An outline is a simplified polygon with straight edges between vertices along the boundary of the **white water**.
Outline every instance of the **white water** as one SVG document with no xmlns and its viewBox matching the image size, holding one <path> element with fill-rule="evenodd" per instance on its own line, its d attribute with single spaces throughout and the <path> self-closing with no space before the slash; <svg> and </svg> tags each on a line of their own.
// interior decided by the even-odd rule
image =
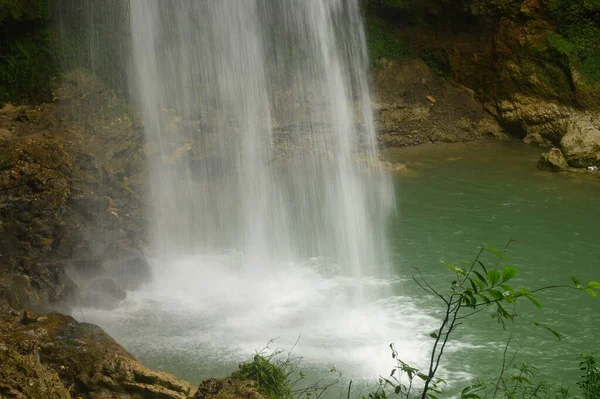
<svg viewBox="0 0 600 399">
<path fill-rule="evenodd" d="M 376 164 L 376 144 L 368 87 L 366 50 L 357 1 L 337 0 L 278 1 L 272 0 L 174 1 L 132 0 L 130 9 L 135 77 L 134 96 L 142 106 L 147 140 L 158 148 L 159 156 L 150 165 L 153 211 L 153 243 L 161 257 L 178 256 L 182 253 L 212 253 L 227 250 L 239 251 L 256 268 L 262 263 L 300 261 L 315 256 L 327 256 L 344 265 L 343 273 L 355 277 L 374 273 L 385 264 L 385 222 L 393 200 L 388 177 L 364 166 Z"/>
<path fill-rule="evenodd" d="M 291 349 L 300 336 L 294 355 L 303 357 L 301 370 L 322 377 L 333 365 L 343 373 L 342 390 L 350 379 L 376 385 L 379 375 L 387 375 L 394 365 L 389 346 L 393 341 L 403 361 L 416 365 L 426 365 L 431 339 L 427 335 L 437 327 L 436 319 L 423 312 L 423 303 L 407 296 L 381 297 L 381 291 L 396 290 L 405 282 L 399 280 L 364 278 L 363 302 L 352 305 L 356 289 L 354 278 L 341 276 L 326 259 L 312 259 L 301 265 L 250 265 L 242 271 L 238 270 L 240 254 L 182 257 L 155 264 L 157 270 L 162 270 L 153 283 L 136 292 L 131 292 L 121 308 L 111 311 L 82 309 L 85 319 L 102 326 L 142 361 L 151 367 L 169 371 L 191 381 L 228 374 L 235 370 L 239 362 L 246 361 L 272 339 L 277 339 L 271 348 Z M 170 272 L 175 266 L 179 273 Z"/>
</svg>

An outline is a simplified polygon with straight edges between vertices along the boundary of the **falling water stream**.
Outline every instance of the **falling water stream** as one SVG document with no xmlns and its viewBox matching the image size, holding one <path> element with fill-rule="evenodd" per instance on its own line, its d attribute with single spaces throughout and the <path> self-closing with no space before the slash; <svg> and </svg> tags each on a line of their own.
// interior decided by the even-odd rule
<svg viewBox="0 0 600 399">
<path fill-rule="evenodd" d="M 387 331 L 399 329 L 400 320 L 388 317 L 391 310 L 412 319 L 431 320 L 397 298 L 381 295 L 391 286 L 385 231 L 394 203 L 390 178 L 379 167 L 369 90 L 366 47 L 358 0 L 258 0 L 180 1 L 130 0 L 128 10 L 132 52 L 129 85 L 132 99 L 142 110 L 147 147 L 153 153 L 149 160 L 151 248 L 154 280 L 141 290 L 130 293 L 123 307 L 110 313 L 113 322 L 97 320 L 103 325 L 127 324 L 126 331 L 137 330 L 147 353 L 157 353 L 163 363 L 187 361 L 195 377 L 220 374 L 279 336 L 277 345 L 289 349 L 301 335 L 297 350 L 311 362 L 323 366 L 337 359 L 363 369 L 372 378 L 383 369 L 371 362 L 389 363 Z M 425 352 L 414 345 L 415 356 Z"/>
</svg>

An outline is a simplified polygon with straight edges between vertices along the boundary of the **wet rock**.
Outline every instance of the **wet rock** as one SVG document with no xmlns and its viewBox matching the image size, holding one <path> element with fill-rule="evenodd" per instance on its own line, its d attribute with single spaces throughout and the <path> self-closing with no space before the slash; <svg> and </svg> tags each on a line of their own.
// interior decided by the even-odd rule
<svg viewBox="0 0 600 399">
<path fill-rule="evenodd" d="M 33 321 L 24 325 L 19 316 L 13 316 L 7 313 L 0 313 L 0 395 L 13 398 L 67 398 L 71 397 L 94 398 L 106 397 L 160 399 L 185 399 L 193 394 L 190 385 L 166 373 L 152 371 L 141 365 L 126 351 L 100 328 L 90 324 L 80 323 L 71 317 L 55 313 L 44 315 L 30 315 Z"/>
<path fill-rule="evenodd" d="M 552 143 L 548 140 L 542 137 L 541 134 L 537 133 L 529 133 L 523 138 L 523 142 L 527 144 L 533 144 L 543 146 L 550 146 L 551 144 Z"/>
<path fill-rule="evenodd" d="M 546 169 L 552 171 L 564 171 L 569 169 L 569 166 L 567 162 L 560 149 L 556 148 L 551 148 L 547 153 L 543 153 L 540 158 L 538 162 L 538 166 L 543 169 Z"/>
<path fill-rule="evenodd" d="M 65 272 L 61 266 L 49 264 L 32 263 L 22 263 L 19 265 L 5 266 L 3 270 L 0 264 L 0 302 L 6 302 L 12 307 L 18 309 L 30 309 L 40 311 L 46 311 L 50 309 L 65 309 L 66 303 L 75 303 L 77 296 L 78 287 Z"/>
<path fill-rule="evenodd" d="M 104 251 L 118 243 L 141 252 L 146 234 L 144 209 L 140 201 L 146 189 L 145 166 L 142 136 L 129 116 L 127 105 L 95 77 L 84 71 L 75 71 L 67 75 L 55 94 L 55 103 L 18 107 L 7 105 L 0 110 L 0 217 L 0 269 L 7 269 L 0 276 L 0 297 L 19 308 L 47 309 L 50 304 L 61 309 L 67 304 L 54 301 L 77 297 L 72 293 L 66 294 L 60 287 L 77 287 L 65 274 L 65 268 L 71 268 L 70 273 L 77 282 L 106 277 L 118 281 L 116 276 L 102 274 L 107 261 L 116 266 L 117 274 L 131 276 L 124 285 L 131 288 L 140 284 L 133 279 L 134 274 L 142 276 L 140 281 L 146 281 L 150 273 L 143 256 L 120 258 Z"/>
<path fill-rule="evenodd" d="M 239 380 L 229 377 L 227 378 L 211 378 L 203 381 L 200 385 L 193 399 L 264 399 L 264 396 L 257 391 L 255 381 Z"/>
</svg>

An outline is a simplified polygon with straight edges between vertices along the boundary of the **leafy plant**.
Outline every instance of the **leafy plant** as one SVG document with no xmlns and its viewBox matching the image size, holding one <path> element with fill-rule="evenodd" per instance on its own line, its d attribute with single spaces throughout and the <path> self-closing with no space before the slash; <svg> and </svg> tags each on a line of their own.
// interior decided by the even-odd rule
<svg viewBox="0 0 600 399">
<path fill-rule="evenodd" d="M 306 385 L 301 384 L 305 379 L 306 375 L 298 369 L 303 358 L 292 356 L 295 344 L 285 357 L 280 356 L 285 352 L 278 350 L 270 351 L 269 346 L 273 341 L 272 339 L 267 346 L 255 354 L 252 361 L 240 364 L 239 369 L 230 376 L 234 378 L 245 380 L 252 380 L 256 382 L 258 391 L 269 399 L 319 399 L 323 397 L 329 388 L 337 384 L 341 376 L 334 367 L 328 373 L 317 381 Z"/>
<path fill-rule="evenodd" d="M 448 289 L 443 291 L 435 288 L 425 279 L 419 269 L 413 279 L 425 291 L 439 300 L 444 309 L 443 318 L 437 331 L 430 335 L 434 339 L 428 369 L 420 370 L 402 361 L 392 345 L 392 356 L 398 363 L 388 377 L 382 379 L 379 389 L 368 395 L 369 399 L 385 399 L 390 391 L 407 399 L 418 397 L 422 399 L 436 399 L 443 392 L 442 387 L 445 381 L 436 377 L 447 345 L 452 335 L 466 319 L 484 310 L 493 309 L 493 316 L 505 328 L 507 322 L 514 325 L 515 317 L 514 305 L 521 299 L 526 299 L 538 308 L 542 306 L 536 294 L 544 290 L 567 288 L 585 292 L 595 297 L 600 287 L 600 282 L 592 281 L 583 286 L 576 277 L 570 277 L 575 286 L 564 284 L 547 286 L 531 290 L 524 288 L 516 288 L 508 283 L 519 273 L 517 269 L 512 265 L 499 266 L 508 259 L 496 248 L 487 244 L 482 246 L 474 260 L 462 266 L 446 262 L 443 264 L 454 273 Z M 501 391 L 509 398 L 545 398 L 556 395 L 543 384 L 532 382 L 533 369 L 526 365 L 521 366 L 515 375 L 505 376 L 507 364 L 506 357 L 510 338 L 505 349 L 502 371 L 494 387 L 488 393 L 495 397 Z M 487 386 L 482 381 L 462 390 L 461 399 L 474 399 L 481 398 L 479 392 L 486 390 Z M 482 258 L 483 253 L 491 254 L 495 263 L 486 265 Z M 545 328 L 560 339 L 560 334 L 550 328 L 535 322 L 536 326 Z M 592 380 L 598 371 L 593 371 L 589 380 L 592 387 L 599 380 Z M 558 394 L 568 398 L 568 391 L 560 390 Z M 586 371 L 591 368 L 585 361 Z M 512 311 L 507 310 L 508 305 L 512 305 Z"/>
<path fill-rule="evenodd" d="M 581 355 L 580 369 L 584 372 L 578 384 L 581 390 L 584 399 L 595 399 L 600 398 L 600 367 L 597 363 L 597 359 L 591 354 L 585 353 Z"/>
<path fill-rule="evenodd" d="M 550 0 L 550 12 L 557 24 L 558 32 L 548 36 L 547 40 L 551 49 L 566 58 L 569 64 L 573 64 L 577 66 L 590 78 L 595 81 L 600 81 L 600 0 Z"/>
<path fill-rule="evenodd" d="M 283 399 L 292 398 L 292 394 L 287 374 L 284 368 L 272 362 L 270 358 L 266 358 L 260 354 L 256 354 L 251 362 L 244 363 L 240 365 L 239 370 L 233 373 L 231 377 L 244 380 L 252 380 L 256 382 L 259 392 L 269 399 Z"/>
</svg>

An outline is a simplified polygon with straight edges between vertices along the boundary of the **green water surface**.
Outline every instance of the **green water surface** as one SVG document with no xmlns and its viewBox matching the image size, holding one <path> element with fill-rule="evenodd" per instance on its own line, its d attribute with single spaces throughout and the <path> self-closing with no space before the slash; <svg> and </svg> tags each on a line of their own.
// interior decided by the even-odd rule
<svg viewBox="0 0 600 399">
<path fill-rule="evenodd" d="M 476 255 L 478 246 L 486 242 L 503 248 L 510 239 L 515 240 L 507 252 L 509 260 L 521 273 L 513 280 L 513 286 L 534 288 L 557 284 L 572 284 L 568 276 L 575 275 L 583 282 L 600 279 L 600 174 L 560 174 L 541 171 L 534 165 L 543 149 L 513 142 L 484 142 L 463 144 L 439 144 L 384 151 L 387 159 L 406 163 L 410 172 L 394 176 L 398 211 L 390 225 L 390 238 L 396 273 L 405 277 L 415 266 L 421 268 L 426 277 L 444 289 L 452 277 L 439 261 L 471 260 Z M 539 368 L 540 378 L 573 386 L 580 374 L 577 357 L 582 352 L 594 352 L 600 349 L 600 299 L 569 289 L 562 289 L 540 294 L 541 310 L 527 302 L 519 305 L 514 337 L 508 351 L 510 357 L 516 352 L 515 365 L 524 362 Z M 508 335 L 488 314 L 477 315 L 462 326 L 456 336 L 464 346 L 447 357 L 447 367 L 454 372 L 467 372 L 475 376 L 490 378 L 497 374 Z M 542 322 L 565 336 L 559 341 L 547 331 L 532 325 L 533 321 Z M 404 284 L 401 290 L 412 295 L 424 295 L 415 284 Z M 435 301 L 431 298 L 431 308 L 436 309 Z"/>
</svg>

